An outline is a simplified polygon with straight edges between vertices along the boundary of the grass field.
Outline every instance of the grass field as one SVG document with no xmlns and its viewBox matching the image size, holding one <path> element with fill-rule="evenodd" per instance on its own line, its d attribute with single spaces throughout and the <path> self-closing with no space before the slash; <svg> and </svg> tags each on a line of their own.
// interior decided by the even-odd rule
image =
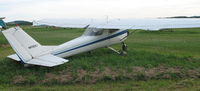
<svg viewBox="0 0 200 91">
<path fill-rule="evenodd" d="M 185 80 L 177 80 L 179 81 L 173 80 L 159 80 L 141 81 L 127 81 L 109 82 L 101 82 L 94 84 L 77 84 L 59 85 L 24 85 L 26 86 L 19 85 L 21 86 L 6 85 L 2 86 L 3 90 L 12 91 L 199 91 L 200 89 L 200 80 L 196 80 L 189 79 Z"/>
<path fill-rule="evenodd" d="M 11 48 L 2 34 L 0 32 L 0 89 L 9 90 L 13 89 L 16 90 L 25 89 L 25 91 L 30 90 L 44 90 L 45 88 L 52 89 L 59 89 L 61 90 L 66 89 L 71 91 L 73 89 L 81 89 L 86 91 L 91 90 L 104 90 L 106 89 L 116 91 L 116 89 L 129 91 L 133 89 L 140 90 L 162 90 L 166 89 L 171 90 L 173 89 L 182 91 L 184 90 L 186 91 L 192 88 L 195 90 L 199 90 L 200 83 L 199 79 L 200 75 L 200 28 L 192 28 L 188 29 L 174 29 L 159 31 L 146 31 L 140 30 L 136 33 L 130 36 L 126 41 L 129 50 L 127 56 L 120 56 L 114 53 L 106 48 L 97 49 L 91 53 L 85 53 L 81 54 L 68 58 L 70 62 L 64 64 L 53 68 L 49 68 L 36 66 L 28 68 L 24 68 L 23 65 L 5 57 L 15 52 Z M 58 45 L 65 42 L 70 40 L 79 36 L 83 33 L 84 29 L 75 29 L 53 28 L 36 27 L 26 26 L 21 27 L 36 40 L 43 45 Z M 114 47 L 119 49 L 121 45 L 114 45 Z M 180 83 L 182 87 L 176 86 Z"/>
</svg>

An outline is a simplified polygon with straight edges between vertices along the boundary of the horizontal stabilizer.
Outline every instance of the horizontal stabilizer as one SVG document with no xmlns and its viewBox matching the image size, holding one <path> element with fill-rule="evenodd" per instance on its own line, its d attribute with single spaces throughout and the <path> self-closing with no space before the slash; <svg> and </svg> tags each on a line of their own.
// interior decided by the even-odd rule
<svg viewBox="0 0 200 91">
<path fill-rule="evenodd" d="M 14 54 L 7 56 L 7 57 L 17 61 L 21 61 L 20 58 L 16 55 L 18 54 Z"/>
<path fill-rule="evenodd" d="M 51 67 L 63 64 L 69 61 L 67 60 L 53 55 L 49 54 L 47 55 L 41 56 L 33 59 L 25 63 L 28 63 L 26 64 L 38 65 L 42 66 Z"/>
</svg>

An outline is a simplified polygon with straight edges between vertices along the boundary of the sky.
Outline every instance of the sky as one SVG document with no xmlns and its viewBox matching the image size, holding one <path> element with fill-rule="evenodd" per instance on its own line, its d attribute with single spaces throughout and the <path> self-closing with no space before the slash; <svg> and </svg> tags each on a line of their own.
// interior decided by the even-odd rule
<svg viewBox="0 0 200 91">
<path fill-rule="evenodd" d="M 142 18 L 155 18 L 159 17 L 180 16 L 193 16 L 200 15 L 200 0 L 0 0 L 0 17 L 6 17 L 6 21 L 19 20 L 26 20 L 30 21 L 43 19 L 70 18 L 91 18 L 96 19 L 109 17 L 114 19 L 115 18 L 126 19 L 133 18 L 131 19 Z"/>
</svg>

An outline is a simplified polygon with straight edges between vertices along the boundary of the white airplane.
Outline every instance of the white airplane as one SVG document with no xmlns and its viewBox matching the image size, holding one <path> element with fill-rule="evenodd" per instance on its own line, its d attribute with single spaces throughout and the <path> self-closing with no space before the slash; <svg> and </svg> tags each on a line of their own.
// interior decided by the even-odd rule
<svg viewBox="0 0 200 91">
<path fill-rule="evenodd" d="M 3 34 L 10 44 L 13 49 L 16 53 L 8 56 L 9 58 L 22 62 L 26 66 L 33 65 L 37 65 L 42 66 L 51 67 L 63 64 L 67 62 L 68 62 L 68 60 L 64 58 L 78 54 L 85 52 L 87 52 L 98 48 L 107 47 L 112 50 L 120 54 L 120 53 L 120 52 L 109 46 L 115 44 L 122 43 L 122 49 L 123 51 L 121 53 L 124 54 L 126 53 L 127 47 L 124 41 L 127 37 L 129 33 L 127 29 L 110 29 L 96 28 L 92 28 L 87 26 L 86 30 L 83 34 L 83 35 L 70 41 L 57 46 L 44 46 L 39 43 L 30 36 L 25 32 L 18 26 L 18 27 L 11 28 L 6 30 L 2 31 Z"/>
<path fill-rule="evenodd" d="M 87 52 L 98 48 L 107 47 L 113 51 L 119 54 L 126 54 L 127 48 L 126 44 L 124 42 L 129 34 L 128 30 L 126 29 L 134 29 L 136 28 L 131 28 L 132 26 L 127 24 L 123 25 L 119 24 L 104 24 L 106 25 L 96 26 L 90 26 L 84 27 L 87 29 L 86 30 L 83 35 L 77 38 L 70 41 L 57 46 L 43 46 L 36 41 L 19 27 L 16 27 L 12 28 L 2 31 L 4 35 L 10 44 L 13 49 L 16 53 L 9 56 L 8 57 L 15 60 L 20 61 L 26 65 L 36 65 L 50 67 L 56 66 L 68 62 L 68 60 L 66 59 L 62 59 L 64 58 L 78 54 L 85 52 Z M 122 43 L 122 50 L 121 52 L 111 47 L 110 46 L 114 44 L 119 44 L 117 43 Z M 159 27 L 159 29 L 166 28 L 179 28 L 181 27 L 177 26 L 176 27 L 168 25 L 169 26 L 163 26 Z M 73 24 L 71 25 L 69 23 L 66 27 L 76 28 L 80 28 L 82 27 Z M 191 24 L 187 24 L 184 26 L 189 27 L 191 26 L 185 26 Z M 5 26 L 5 23 L 0 25 Z M 140 29 L 143 27 L 140 27 L 136 29 Z"/>
</svg>

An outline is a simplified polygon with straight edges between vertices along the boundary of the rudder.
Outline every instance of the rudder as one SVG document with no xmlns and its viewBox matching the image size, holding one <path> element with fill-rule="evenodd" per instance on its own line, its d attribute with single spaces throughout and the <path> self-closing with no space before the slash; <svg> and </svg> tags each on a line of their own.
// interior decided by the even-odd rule
<svg viewBox="0 0 200 91">
<path fill-rule="evenodd" d="M 41 55 L 44 54 L 43 49 L 43 47 L 36 41 L 30 36 L 26 33 L 19 27 L 13 27 L 15 28 L 11 28 L 4 31 L 3 32 L 4 35 L 14 50 L 19 58 L 24 62 L 25 62 Z"/>
</svg>

